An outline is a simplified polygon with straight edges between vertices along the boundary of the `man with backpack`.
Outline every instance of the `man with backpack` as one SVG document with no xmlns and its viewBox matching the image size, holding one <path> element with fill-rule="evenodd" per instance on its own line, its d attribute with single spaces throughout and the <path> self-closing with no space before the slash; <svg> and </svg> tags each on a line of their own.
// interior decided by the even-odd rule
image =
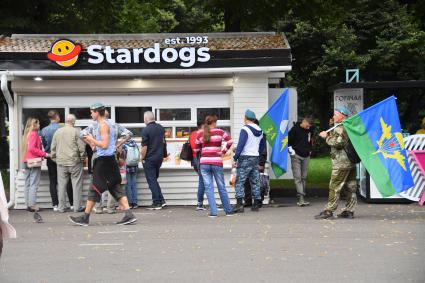
<svg viewBox="0 0 425 283">
<path fill-rule="evenodd" d="M 354 218 L 354 212 L 357 201 L 356 191 L 358 186 L 357 184 L 355 163 L 351 161 L 347 153 L 347 145 L 349 145 L 349 138 L 342 124 L 342 123 L 350 114 L 347 108 L 343 107 L 337 107 L 334 112 L 333 119 L 335 126 L 329 131 L 323 131 L 318 135 L 325 139 L 327 144 L 331 147 L 332 173 L 329 188 L 329 194 L 327 206 L 321 213 L 315 216 L 315 219 L 327 219 L 332 217 L 338 206 L 341 190 L 345 187 L 347 190 L 346 196 L 347 198 L 347 202 L 346 206 L 341 213 L 336 216 L 339 218 Z"/>
<path fill-rule="evenodd" d="M 140 157 L 140 151 L 138 146 L 134 140 L 131 139 L 123 144 L 122 149 L 124 153 L 126 166 L 126 178 L 127 182 L 126 187 L 126 192 L 129 202 L 130 208 L 133 209 L 138 207 L 137 200 L 137 187 L 136 183 L 138 168 Z"/>
</svg>

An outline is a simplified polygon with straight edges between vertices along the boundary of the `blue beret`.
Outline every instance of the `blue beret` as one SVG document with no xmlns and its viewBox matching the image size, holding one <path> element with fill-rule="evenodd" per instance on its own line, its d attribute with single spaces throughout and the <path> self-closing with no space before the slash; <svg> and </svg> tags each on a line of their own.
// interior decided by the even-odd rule
<svg viewBox="0 0 425 283">
<path fill-rule="evenodd" d="M 340 106 L 338 107 L 334 110 L 348 117 L 349 115 L 350 117 L 350 112 L 347 108 L 343 106 Z"/>
<path fill-rule="evenodd" d="M 248 109 L 247 109 L 245 113 L 245 117 L 249 119 L 253 119 L 252 120 L 256 119 L 256 116 L 254 112 Z"/>
</svg>

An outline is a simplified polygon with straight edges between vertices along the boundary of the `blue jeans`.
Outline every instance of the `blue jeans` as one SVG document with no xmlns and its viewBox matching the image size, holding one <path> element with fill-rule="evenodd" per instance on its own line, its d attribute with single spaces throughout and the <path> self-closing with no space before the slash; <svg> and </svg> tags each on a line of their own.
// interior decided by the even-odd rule
<svg viewBox="0 0 425 283">
<path fill-rule="evenodd" d="M 225 185 L 224 179 L 223 166 L 218 166 L 206 164 L 201 164 L 200 169 L 203 180 L 204 185 L 210 208 L 210 215 L 217 215 L 217 208 L 214 193 L 214 186 L 213 177 L 217 184 L 218 190 L 224 211 L 226 212 L 226 214 L 231 212 L 232 210 L 227 192 Z"/>
<path fill-rule="evenodd" d="M 126 194 L 130 204 L 137 204 L 137 191 L 136 182 L 137 172 L 132 173 L 128 173 L 127 171 L 126 176 L 127 181 L 126 188 Z"/>
<path fill-rule="evenodd" d="M 159 170 L 161 166 L 162 162 L 155 162 L 146 160 L 143 164 L 143 166 L 145 174 L 147 181 L 148 184 L 152 194 L 152 200 L 154 205 L 159 205 L 165 202 L 164 198 L 162 194 L 161 189 L 157 180 L 159 176 Z"/>
<path fill-rule="evenodd" d="M 235 190 L 237 199 L 242 199 L 245 197 L 245 193 L 244 184 L 248 178 L 251 185 L 251 190 L 253 199 L 257 200 L 261 200 L 260 181 L 260 177 L 258 169 L 259 157 L 257 156 L 243 156 L 241 155 L 238 160 L 237 171 L 236 186 Z"/>
<path fill-rule="evenodd" d="M 199 162 L 198 158 L 194 157 L 192 161 L 192 165 L 195 171 L 197 172 L 198 176 L 198 185 L 197 198 L 198 204 L 201 203 L 203 203 L 204 199 L 205 188 L 202 176 L 199 170 Z"/>
</svg>

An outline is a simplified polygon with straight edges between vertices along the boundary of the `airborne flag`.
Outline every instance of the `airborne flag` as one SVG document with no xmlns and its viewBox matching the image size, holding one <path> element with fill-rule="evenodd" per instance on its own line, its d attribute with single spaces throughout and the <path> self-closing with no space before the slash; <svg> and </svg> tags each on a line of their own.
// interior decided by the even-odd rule
<svg viewBox="0 0 425 283">
<path fill-rule="evenodd" d="M 412 178 L 402 135 L 395 97 L 392 96 L 368 108 L 345 120 L 343 124 L 351 141 L 361 160 L 383 197 L 388 197 L 406 190 L 412 187 L 414 183 Z"/>
<path fill-rule="evenodd" d="M 289 111 L 288 107 L 289 103 L 288 98 L 288 89 L 285 89 L 281 95 L 273 104 L 267 112 L 263 115 L 259 121 L 261 128 L 266 135 L 268 141 L 272 148 L 270 160 L 271 160 L 273 172 L 277 178 L 284 174 L 287 170 L 288 142 L 288 115 Z"/>
</svg>

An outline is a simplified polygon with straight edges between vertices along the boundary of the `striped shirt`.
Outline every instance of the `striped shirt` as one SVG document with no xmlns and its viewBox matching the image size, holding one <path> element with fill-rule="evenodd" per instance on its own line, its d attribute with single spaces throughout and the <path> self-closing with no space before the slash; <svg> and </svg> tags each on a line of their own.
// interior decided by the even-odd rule
<svg viewBox="0 0 425 283">
<path fill-rule="evenodd" d="M 229 150 L 233 143 L 231 136 L 223 130 L 216 128 L 212 128 L 210 131 L 210 141 L 204 144 L 203 137 L 203 130 L 198 131 L 198 135 L 196 139 L 195 146 L 195 152 L 201 151 L 200 164 L 206 164 L 219 166 L 223 166 L 223 161 L 222 156 Z M 223 140 L 226 142 L 226 146 L 223 150 L 222 145 Z"/>
</svg>

